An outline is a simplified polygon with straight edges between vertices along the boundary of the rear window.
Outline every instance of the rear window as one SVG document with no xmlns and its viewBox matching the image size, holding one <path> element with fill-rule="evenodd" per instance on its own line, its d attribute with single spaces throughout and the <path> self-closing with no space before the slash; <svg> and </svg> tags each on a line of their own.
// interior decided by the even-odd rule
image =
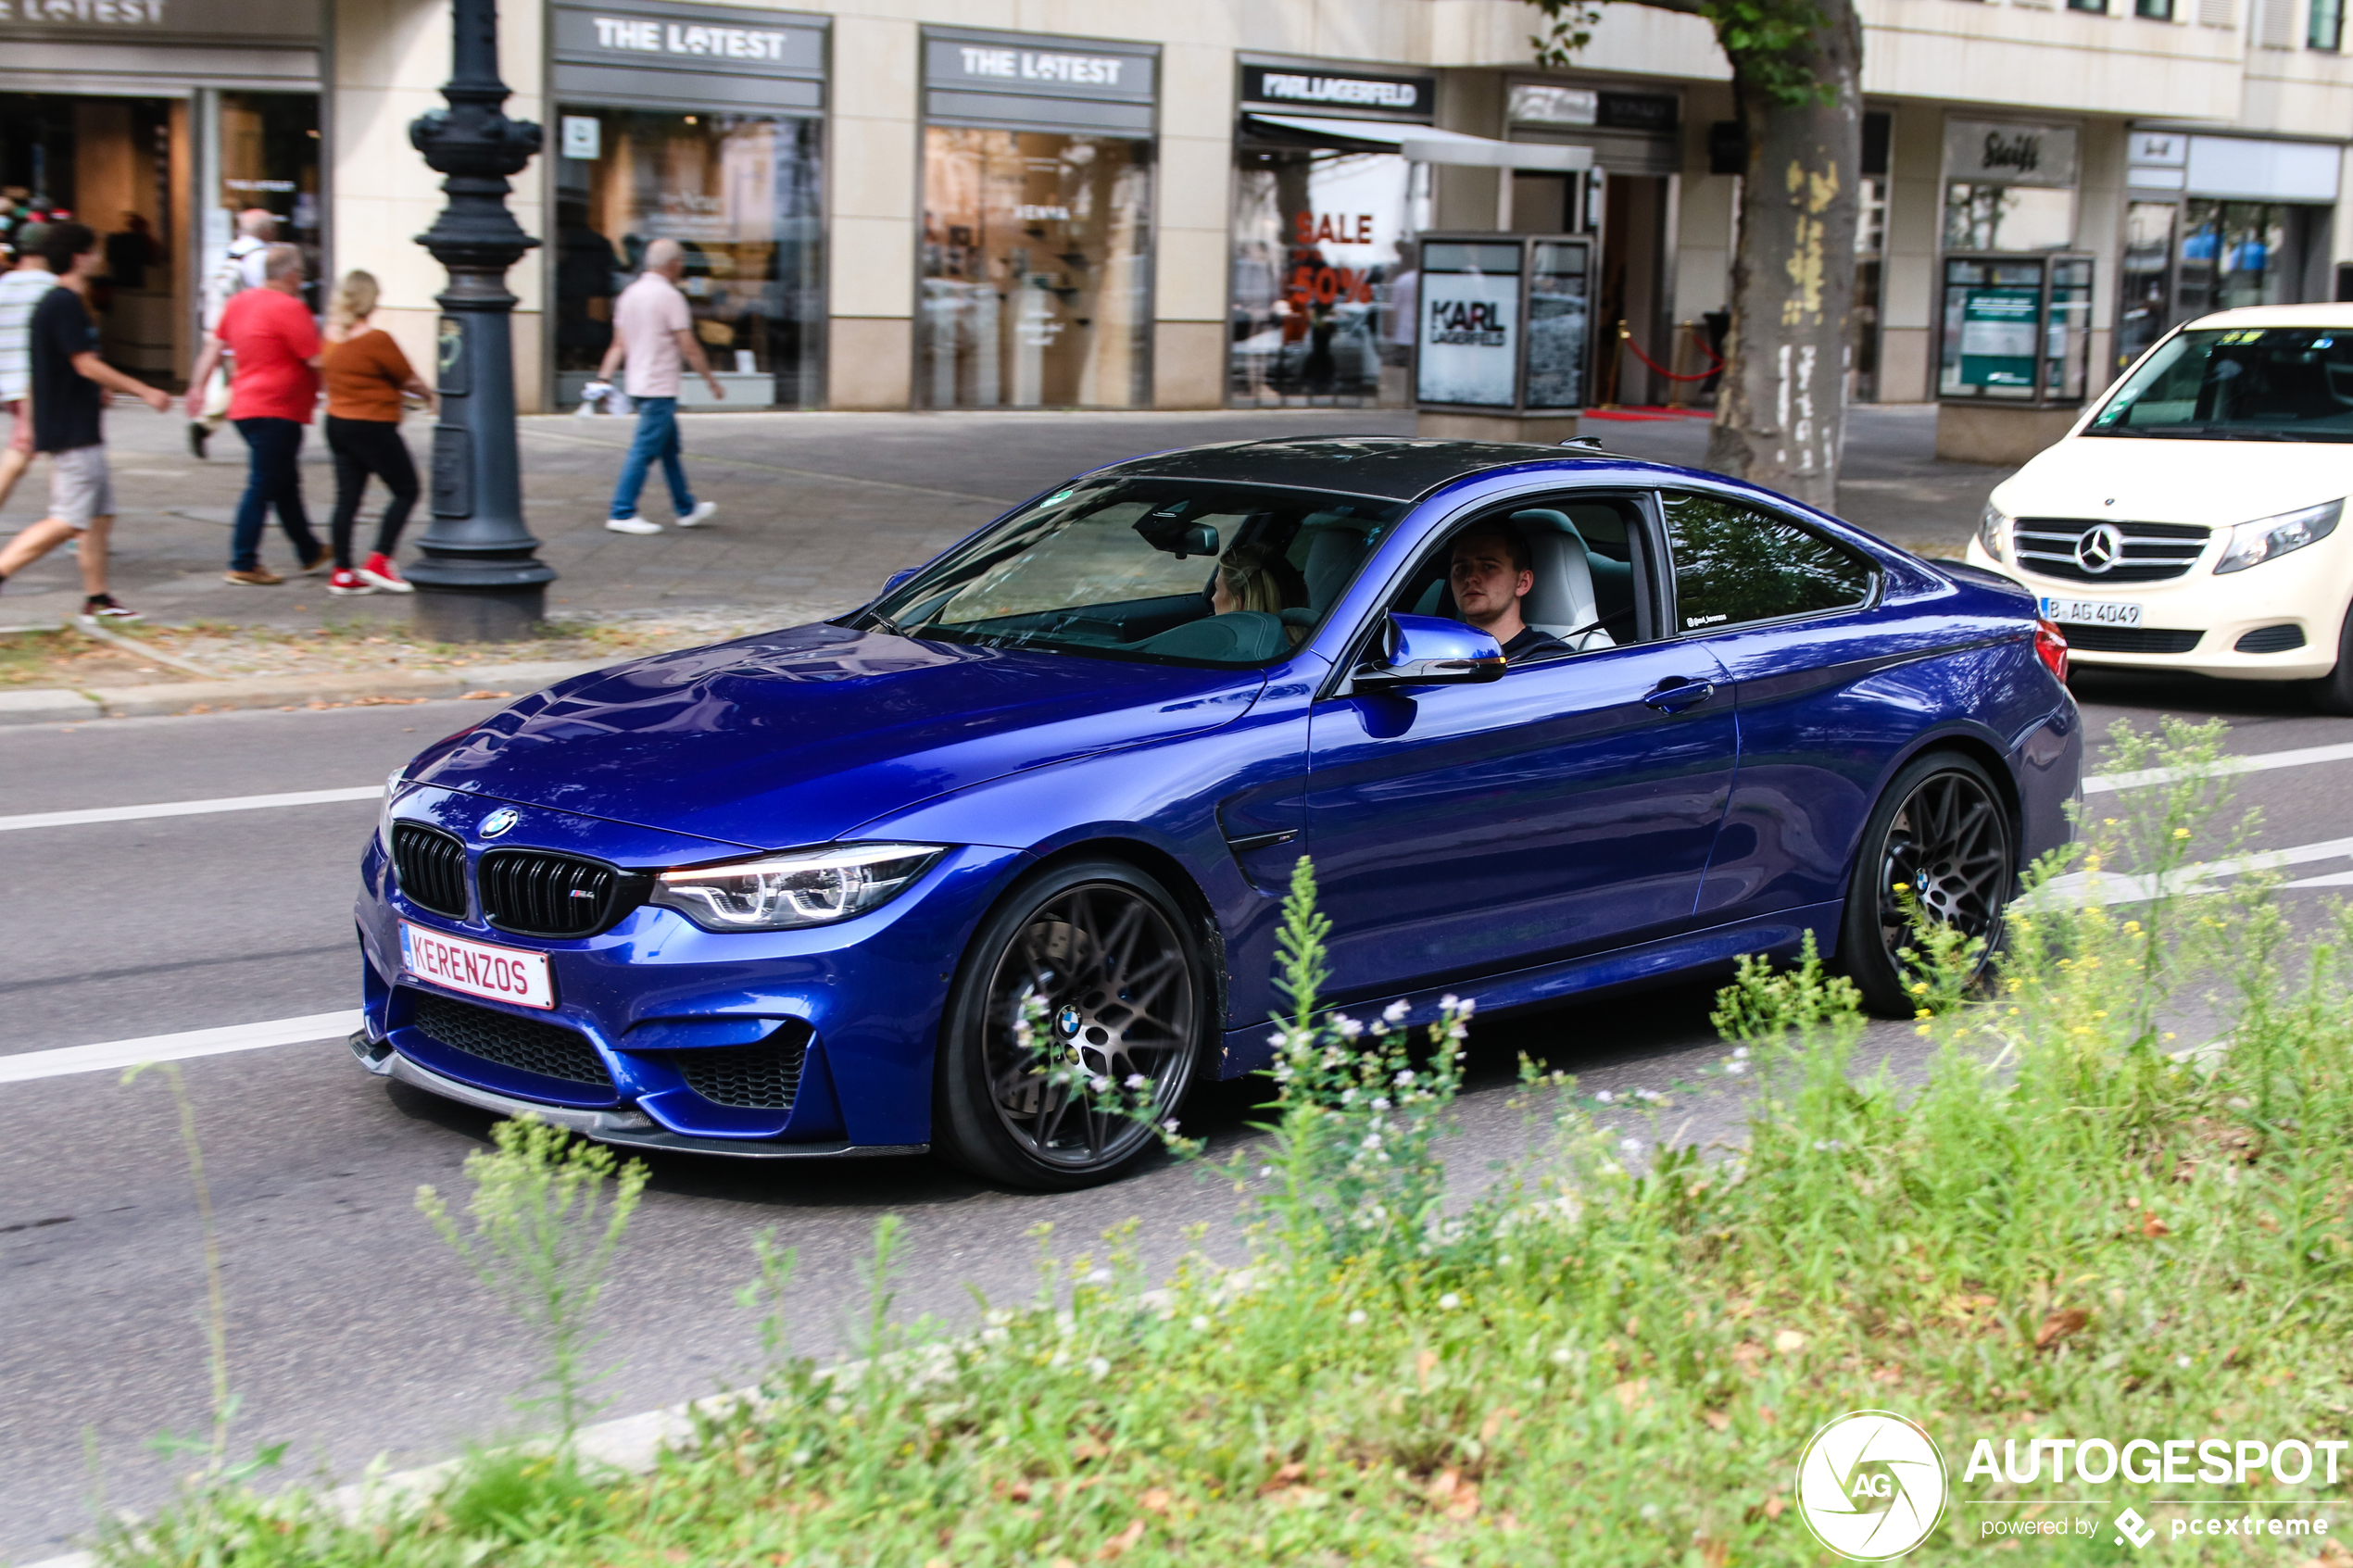
<svg viewBox="0 0 2353 1568">
<path fill-rule="evenodd" d="M 1705 633 L 1743 624 L 1856 607 L 1869 599 L 1876 573 L 1868 560 L 1796 522 L 1738 502 L 1712 495 L 1672 493 L 1661 495 L 1674 564 L 1678 624 L 1684 633 Z"/>
</svg>

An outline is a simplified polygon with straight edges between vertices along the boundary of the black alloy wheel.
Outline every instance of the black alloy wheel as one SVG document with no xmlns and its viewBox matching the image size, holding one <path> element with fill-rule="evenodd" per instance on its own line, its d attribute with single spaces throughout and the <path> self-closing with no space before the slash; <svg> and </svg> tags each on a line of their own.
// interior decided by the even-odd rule
<svg viewBox="0 0 2353 1568">
<path fill-rule="evenodd" d="M 1176 1113 L 1192 1082 L 1214 1017 L 1205 963 L 1193 924 L 1158 882 L 1132 866 L 1105 859 L 1055 867 L 1005 900 L 975 935 L 944 1023 L 935 1110 L 935 1142 L 949 1158 L 983 1177 L 1026 1187 L 1067 1191 L 1110 1180 L 1156 1146 L 1154 1124 Z M 1055 1069 L 1082 1069 L 1088 1083 L 1056 1082 Z M 1019 1028 L 1026 1016 L 1036 1020 L 1026 1042 Z"/>
<path fill-rule="evenodd" d="M 1980 977 L 1998 946 L 2003 914 L 2015 891 L 2016 859 L 2009 814 L 1992 779 L 1977 762 L 1958 754 L 1935 753 L 1915 760 L 1899 773 L 1874 809 L 1860 842 L 1846 902 L 1840 948 L 1842 963 L 1871 1010 L 1891 1016 L 1912 1016 L 1919 1003 L 1910 987 L 1919 978 L 1899 954 L 1917 946 L 1914 914 L 1983 941 L 1969 979 Z"/>
</svg>

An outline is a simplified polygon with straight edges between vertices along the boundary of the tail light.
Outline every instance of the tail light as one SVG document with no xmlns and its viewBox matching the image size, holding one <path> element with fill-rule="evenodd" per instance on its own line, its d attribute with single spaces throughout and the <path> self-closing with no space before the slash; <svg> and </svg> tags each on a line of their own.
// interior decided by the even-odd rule
<svg viewBox="0 0 2353 1568">
<path fill-rule="evenodd" d="M 2058 626 L 2047 619 L 2037 619 L 2033 647 L 2038 658 L 2061 683 L 2067 682 L 2069 671 L 2069 645 Z"/>
</svg>

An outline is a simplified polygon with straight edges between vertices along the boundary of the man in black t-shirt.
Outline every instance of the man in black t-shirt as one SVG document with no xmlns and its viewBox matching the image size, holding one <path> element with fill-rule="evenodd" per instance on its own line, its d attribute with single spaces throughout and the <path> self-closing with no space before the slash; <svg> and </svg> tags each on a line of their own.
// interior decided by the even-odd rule
<svg viewBox="0 0 2353 1568">
<path fill-rule="evenodd" d="M 1456 538 L 1452 547 L 1449 584 L 1461 621 L 1494 634 L 1510 664 L 1539 655 L 1564 654 L 1571 650 L 1559 638 L 1527 625 L 1522 617 L 1522 602 L 1534 585 L 1530 551 L 1524 536 L 1506 523 L 1478 524 Z"/>
<path fill-rule="evenodd" d="M 104 395 L 107 390 L 141 398 L 161 413 L 171 407 L 166 393 L 107 366 L 99 357 L 97 328 L 87 306 L 91 280 L 101 259 L 98 238 L 87 225 L 68 220 L 49 225 L 43 247 L 58 283 L 40 300 L 29 324 L 35 452 L 50 455 L 52 468 L 50 513 L 0 548 L 0 583 L 76 534 L 85 593 L 84 618 L 120 620 L 137 617 L 113 600 L 107 584 L 107 545 L 115 508 L 101 428 Z"/>
</svg>

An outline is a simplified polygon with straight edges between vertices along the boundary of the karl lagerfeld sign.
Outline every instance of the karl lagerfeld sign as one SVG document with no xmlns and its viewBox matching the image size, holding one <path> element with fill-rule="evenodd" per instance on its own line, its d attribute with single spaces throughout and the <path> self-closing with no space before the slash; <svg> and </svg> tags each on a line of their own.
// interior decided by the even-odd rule
<svg viewBox="0 0 2353 1568">
<path fill-rule="evenodd" d="M 2078 130 L 2072 127 L 1954 119 L 1945 124 L 1945 178 L 1950 181 L 2020 186 L 2071 188 L 2077 183 Z"/>
</svg>

